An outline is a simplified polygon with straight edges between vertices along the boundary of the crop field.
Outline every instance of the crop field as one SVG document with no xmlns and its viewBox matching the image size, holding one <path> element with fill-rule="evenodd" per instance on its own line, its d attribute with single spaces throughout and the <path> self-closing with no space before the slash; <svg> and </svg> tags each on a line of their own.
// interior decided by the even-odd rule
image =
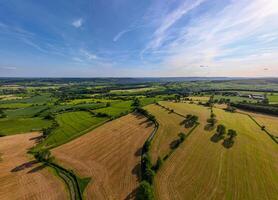
<svg viewBox="0 0 278 200">
<path fill-rule="evenodd" d="M 2 103 L 1 101 L 0 106 L 0 108 L 3 109 L 12 109 L 25 108 L 30 106 L 33 104 L 27 103 Z"/>
<path fill-rule="evenodd" d="M 161 102 L 165 106 L 172 108 L 177 112 L 184 114 L 195 114 L 199 116 L 200 126 L 197 127 L 191 135 L 174 153 L 164 164 L 155 179 L 155 192 L 157 199 L 241 199 L 274 199 L 277 197 L 278 185 L 278 174 L 277 169 L 278 159 L 277 155 L 278 147 L 248 116 L 237 113 L 230 113 L 218 108 L 214 108 L 214 112 L 219 123 L 223 124 L 228 128 L 236 129 L 238 135 L 235 140 L 235 144 L 230 148 L 226 148 L 223 144 L 223 140 L 217 142 L 212 139 L 216 130 L 209 131 L 205 130 L 206 120 L 209 116 L 208 108 L 192 104 L 181 103 Z"/>
<path fill-rule="evenodd" d="M 31 159 L 31 156 L 26 153 L 28 149 L 34 145 L 34 138 L 40 135 L 37 133 L 28 133 L 24 134 L 2 137 L 0 139 L 0 151 L 1 155 L 0 166 L 0 183 L 1 187 L 0 192 L 0 199 L 27 199 L 45 199 L 54 200 L 67 199 L 68 197 L 64 183 L 53 174 L 48 167 L 36 162 L 35 160 Z"/>
<path fill-rule="evenodd" d="M 103 103 L 112 102 L 116 100 L 104 99 L 100 99 L 88 98 L 84 98 L 82 99 L 75 99 L 67 102 L 64 104 L 76 105 L 74 104 L 89 103 Z"/>
<path fill-rule="evenodd" d="M 210 97 L 208 96 L 189 96 L 188 98 L 193 101 L 207 102 L 208 101 Z"/>
<path fill-rule="evenodd" d="M 275 94 L 271 94 L 267 95 L 267 97 L 269 101 L 270 104 L 278 104 L 278 95 L 276 92 Z"/>
<path fill-rule="evenodd" d="M 30 118 L 12 119 L 7 118 L 1 119 L 0 120 L 0 134 L 8 135 L 22 133 L 33 131 L 37 131 L 43 129 L 41 128 L 46 128 L 50 126 L 51 125 L 51 121 L 47 120 L 44 120 L 40 118 L 34 117 L 35 118 Z"/>
<path fill-rule="evenodd" d="M 135 191 L 139 183 L 140 163 L 140 156 L 141 148 L 155 126 L 146 121 L 144 117 L 132 114 L 130 114 L 110 122 L 68 143 L 58 147 L 52 150 L 55 157 L 59 162 L 68 167 L 71 168 L 80 175 L 86 177 L 92 177 L 92 180 L 85 191 L 87 199 L 134 199 Z"/>
<path fill-rule="evenodd" d="M 139 88 L 133 89 L 113 90 L 111 91 L 112 95 L 114 93 L 121 94 L 132 93 L 145 92 L 160 89 L 156 87 L 147 87 L 145 88 Z"/>
<path fill-rule="evenodd" d="M 253 112 L 249 112 L 241 110 L 238 110 L 238 112 L 246 113 L 247 114 L 253 117 L 261 126 L 265 126 L 265 129 L 271 133 L 273 135 L 277 137 L 278 137 L 278 117 L 276 116 L 267 115 Z"/>
<path fill-rule="evenodd" d="M 173 113 L 170 113 L 165 109 L 159 106 L 155 105 L 152 104 L 145 107 L 145 109 L 149 111 L 151 114 L 155 116 L 157 120 L 160 125 L 156 134 L 153 140 L 151 148 L 151 158 L 154 163 L 160 155 L 161 158 L 168 154 L 171 149 L 171 143 L 178 138 L 178 133 L 183 132 L 185 133 L 189 130 L 184 127 L 185 126 L 180 124 L 184 119 L 184 118 L 180 116 Z"/>
<path fill-rule="evenodd" d="M 42 111 L 46 110 L 49 107 L 47 106 L 31 106 L 29 107 L 17 109 L 11 109 L 6 111 L 7 117 L 12 119 L 16 118 L 25 117 L 32 117 L 41 112 Z"/>
<path fill-rule="evenodd" d="M 230 99 L 231 102 L 237 102 L 246 101 L 252 103 L 258 102 L 256 100 L 244 97 L 234 96 L 228 96 L 218 95 L 214 95 L 214 99 L 220 100 L 221 98 L 226 99 Z"/>
<path fill-rule="evenodd" d="M 43 146 L 49 148 L 60 145 L 73 139 L 89 131 L 95 127 L 103 123 L 108 120 L 108 118 L 102 117 L 96 117 L 92 116 L 89 112 L 82 111 L 79 111 L 75 112 L 68 112 L 56 115 L 56 122 L 57 120 L 59 126 L 50 134 L 48 138 L 41 143 L 38 147 Z"/>
<path fill-rule="evenodd" d="M 122 101 L 120 102 L 112 102 L 110 107 L 102 108 L 94 110 L 95 113 L 104 113 L 108 115 L 113 117 L 117 117 L 125 113 L 127 113 L 131 111 L 131 107 L 132 101 Z"/>
</svg>

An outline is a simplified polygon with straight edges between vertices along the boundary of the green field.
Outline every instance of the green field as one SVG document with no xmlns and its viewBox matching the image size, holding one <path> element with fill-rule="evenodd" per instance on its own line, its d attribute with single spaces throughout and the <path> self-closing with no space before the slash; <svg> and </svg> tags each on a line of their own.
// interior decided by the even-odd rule
<svg viewBox="0 0 278 200">
<path fill-rule="evenodd" d="M 131 107 L 132 101 L 122 101 L 118 102 L 112 102 L 110 107 L 102 108 L 94 110 L 94 113 L 104 113 L 108 115 L 113 117 L 117 117 L 126 113 L 130 112 L 132 109 Z"/>
<path fill-rule="evenodd" d="M 270 104 L 278 104 L 278 95 L 276 92 L 275 94 L 271 94 L 273 95 L 269 94 L 268 93 L 267 97 L 269 101 Z"/>
<path fill-rule="evenodd" d="M 3 109 L 12 109 L 25 108 L 30 106 L 33 104 L 27 103 L 0 103 L 0 108 Z"/>
<path fill-rule="evenodd" d="M 209 131 L 205 130 L 206 120 L 209 116 L 209 110 L 205 107 L 192 104 L 165 102 L 160 103 L 166 106 L 172 108 L 177 112 L 184 114 L 194 114 L 198 115 L 201 123 L 185 142 L 181 145 L 165 163 L 155 178 L 155 191 L 157 199 L 256 199 L 274 199 L 277 197 L 278 185 L 278 174 L 277 170 L 278 158 L 277 156 L 278 148 L 277 144 L 266 135 L 248 116 L 237 113 L 230 113 L 218 108 L 213 108 L 219 123 L 224 124 L 227 128 L 236 130 L 238 135 L 233 146 L 229 149 L 223 145 L 223 139 L 217 142 L 212 140 L 215 130 Z"/>
<path fill-rule="evenodd" d="M 214 99 L 220 100 L 221 98 L 226 99 L 230 99 L 231 102 L 239 102 L 246 101 L 251 103 L 255 103 L 257 102 L 256 100 L 244 97 L 234 96 L 228 96 L 218 95 L 214 95 Z"/>
<path fill-rule="evenodd" d="M 51 125 L 51 121 L 40 119 L 42 118 L 29 118 L 15 119 L 3 118 L 5 119 L 0 119 L 0 134 L 9 135 L 13 134 L 24 133 L 32 131 L 38 131 L 42 129 L 42 128 L 46 128 L 50 126 Z"/>
<path fill-rule="evenodd" d="M 109 119 L 107 118 L 101 118 L 92 116 L 89 112 L 82 111 L 79 111 L 75 112 L 67 112 L 60 114 L 58 114 L 55 118 L 58 123 L 59 126 L 51 132 L 51 133 L 37 148 L 44 146 L 45 147 L 49 148 L 60 145 L 69 141 L 81 135 L 86 133 L 91 130 L 95 127 L 103 123 Z"/>
<path fill-rule="evenodd" d="M 29 107 L 17 109 L 7 110 L 4 112 L 6 113 L 8 118 L 12 118 L 29 117 L 34 117 L 34 116 L 39 114 L 39 113 L 48 109 L 48 106 L 29 106 Z"/>
</svg>

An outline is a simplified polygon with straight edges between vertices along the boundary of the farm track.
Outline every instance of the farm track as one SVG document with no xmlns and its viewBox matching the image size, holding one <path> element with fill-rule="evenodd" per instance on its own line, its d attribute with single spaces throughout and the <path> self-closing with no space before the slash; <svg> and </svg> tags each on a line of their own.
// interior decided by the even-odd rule
<svg viewBox="0 0 278 200">
<path fill-rule="evenodd" d="M 193 114 L 198 115 L 201 123 L 194 132 L 175 152 L 167 161 L 159 171 L 155 178 L 155 190 L 156 198 L 160 200 L 191 199 L 276 199 L 278 190 L 278 170 L 277 145 L 271 141 L 267 135 L 263 133 L 259 127 L 247 116 L 236 113 L 229 113 L 219 109 L 214 109 L 217 119 L 221 123 L 225 124 L 226 127 L 235 129 L 238 133 L 234 146 L 228 150 L 223 146 L 221 140 L 217 143 L 210 141 L 214 131 L 205 131 L 206 120 L 209 116 L 209 111 L 207 108 L 195 105 L 178 103 L 161 102 L 166 106 L 184 114 Z"/>
<path fill-rule="evenodd" d="M 154 128 L 154 125 L 148 122 L 146 118 L 138 115 L 130 114 L 107 123 L 84 135 L 68 143 L 53 149 L 52 151 L 59 164 L 60 164 L 69 168 L 73 168 L 75 172 L 84 177 L 91 177 L 92 179 L 85 191 L 85 195 L 87 199 L 134 199 L 137 186 L 139 185 L 140 162 L 141 148 L 148 137 Z"/>
<path fill-rule="evenodd" d="M 49 168 L 31 159 L 27 154 L 27 150 L 35 144 L 35 138 L 40 135 L 37 133 L 27 133 L 18 135 L 8 136 L 0 138 L 0 151 L 2 154 L 0 164 L 0 199 L 6 200 L 21 199 L 56 199 L 58 200 L 63 199 L 67 199 L 68 195 L 64 183 L 57 177 L 55 177 Z"/>
</svg>

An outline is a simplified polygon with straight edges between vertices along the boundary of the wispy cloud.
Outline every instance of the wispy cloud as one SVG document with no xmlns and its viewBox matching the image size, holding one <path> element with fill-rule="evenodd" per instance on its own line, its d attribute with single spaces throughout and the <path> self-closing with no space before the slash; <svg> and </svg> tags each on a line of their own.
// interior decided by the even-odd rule
<svg viewBox="0 0 278 200">
<path fill-rule="evenodd" d="M 84 49 L 80 49 L 80 53 L 86 58 L 90 60 L 94 60 L 98 59 L 97 55 L 88 51 Z"/>
<path fill-rule="evenodd" d="M 83 20 L 84 19 L 81 18 L 77 19 L 72 22 L 72 26 L 74 26 L 76 28 L 80 28 L 83 24 Z"/>
<path fill-rule="evenodd" d="M 114 36 L 113 41 L 116 42 L 125 34 L 131 31 L 130 29 L 128 29 L 120 31 L 117 35 Z"/>
<path fill-rule="evenodd" d="M 210 66 L 210 68 L 203 68 L 203 70 L 208 70 L 217 74 L 222 73 L 227 73 L 238 70 L 239 74 L 242 68 L 259 67 L 266 65 L 272 68 L 278 65 L 278 60 L 274 58 L 278 56 L 278 21 L 276 20 L 278 16 L 278 2 L 275 0 L 245 0 L 241 1 L 231 1 L 216 12 L 209 12 L 192 19 L 185 26 L 175 27 L 174 23 L 183 17 L 186 17 L 186 13 L 191 9 L 197 9 L 202 0 L 188 7 L 184 4 L 170 14 L 161 22 L 165 22 L 155 31 L 153 38 L 146 48 L 150 57 L 155 56 L 160 59 L 159 65 L 166 67 L 165 74 L 171 71 L 177 74 L 184 74 L 187 72 L 194 72 L 198 73 L 200 66 Z M 166 33 L 175 28 L 175 36 Z"/>
<path fill-rule="evenodd" d="M 155 31 L 152 37 L 152 39 L 147 45 L 147 46 L 144 51 L 148 50 L 149 49 L 154 49 L 159 48 L 167 39 L 171 36 L 167 34 L 167 31 L 184 16 L 189 12 L 200 5 L 201 3 L 205 1 L 206 0 L 196 0 L 192 1 L 188 0 L 184 2 L 179 6 L 175 9 L 169 13 L 163 18 L 162 18 L 161 22 L 159 26 Z"/>
</svg>

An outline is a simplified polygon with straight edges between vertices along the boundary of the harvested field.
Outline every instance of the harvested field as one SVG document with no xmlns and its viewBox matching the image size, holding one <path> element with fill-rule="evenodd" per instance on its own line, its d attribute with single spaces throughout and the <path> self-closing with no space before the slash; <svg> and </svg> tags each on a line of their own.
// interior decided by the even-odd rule
<svg viewBox="0 0 278 200">
<path fill-rule="evenodd" d="M 160 155 L 161 158 L 168 154 L 171 149 L 171 143 L 177 139 L 178 138 L 178 134 L 181 132 L 187 133 L 188 131 L 189 130 L 184 127 L 184 125 L 179 124 L 185 119 L 177 114 L 171 113 L 165 109 L 159 106 L 152 104 L 153 105 L 146 106 L 145 109 L 149 111 L 151 114 L 155 116 L 157 120 L 160 125 L 156 134 L 153 140 L 151 148 L 151 158 L 154 163 Z"/>
<path fill-rule="evenodd" d="M 240 112 L 248 114 L 254 118 L 262 127 L 263 124 L 266 128 L 265 129 L 271 133 L 273 135 L 277 137 L 278 137 L 278 117 L 276 116 L 269 115 L 252 112 L 249 112 L 241 110 L 237 110 Z"/>
<path fill-rule="evenodd" d="M 227 129 L 231 128 L 236 130 L 238 135 L 235 140 L 235 144 L 230 148 L 226 148 L 223 144 L 223 140 L 217 142 L 212 140 L 215 131 L 208 131 L 204 130 L 206 119 L 209 115 L 208 109 L 202 106 L 182 103 L 161 102 L 166 106 L 172 108 L 177 112 L 184 114 L 198 114 L 201 123 L 188 139 L 179 147 L 165 163 L 155 178 L 155 192 L 157 199 L 165 200 L 182 199 L 259 199 L 277 199 L 278 185 L 278 147 L 248 116 L 237 113 L 230 113 L 218 108 L 214 109 L 218 122 L 225 125 Z"/>
<path fill-rule="evenodd" d="M 118 199 L 134 199 L 135 190 L 139 184 L 140 160 L 141 148 L 148 137 L 155 127 L 147 121 L 145 117 L 131 114 L 125 116 L 107 123 L 84 135 L 68 143 L 53 149 L 52 152 L 59 163 L 68 168 L 74 169 L 75 172 L 83 177 L 91 177 L 92 179 L 85 191 L 85 196 L 89 199 Z"/>
<path fill-rule="evenodd" d="M 0 199 L 3 200 L 24 199 L 28 200 L 33 199 L 67 199 L 67 194 L 65 186 L 63 182 L 59 178 L 54 176 L 50 171 L 50 169 L 45 167 L 31 159 L 31 157 L 26 154 L 27 149 L 33 146 L 35 141 L 34 139 L 40 135 L 37 133 L 27 133 L 29 134 L 24 134 L 2 137 L 0 139 L 0 150 L 1 154 L 0 167 Z"/>
</svg>

